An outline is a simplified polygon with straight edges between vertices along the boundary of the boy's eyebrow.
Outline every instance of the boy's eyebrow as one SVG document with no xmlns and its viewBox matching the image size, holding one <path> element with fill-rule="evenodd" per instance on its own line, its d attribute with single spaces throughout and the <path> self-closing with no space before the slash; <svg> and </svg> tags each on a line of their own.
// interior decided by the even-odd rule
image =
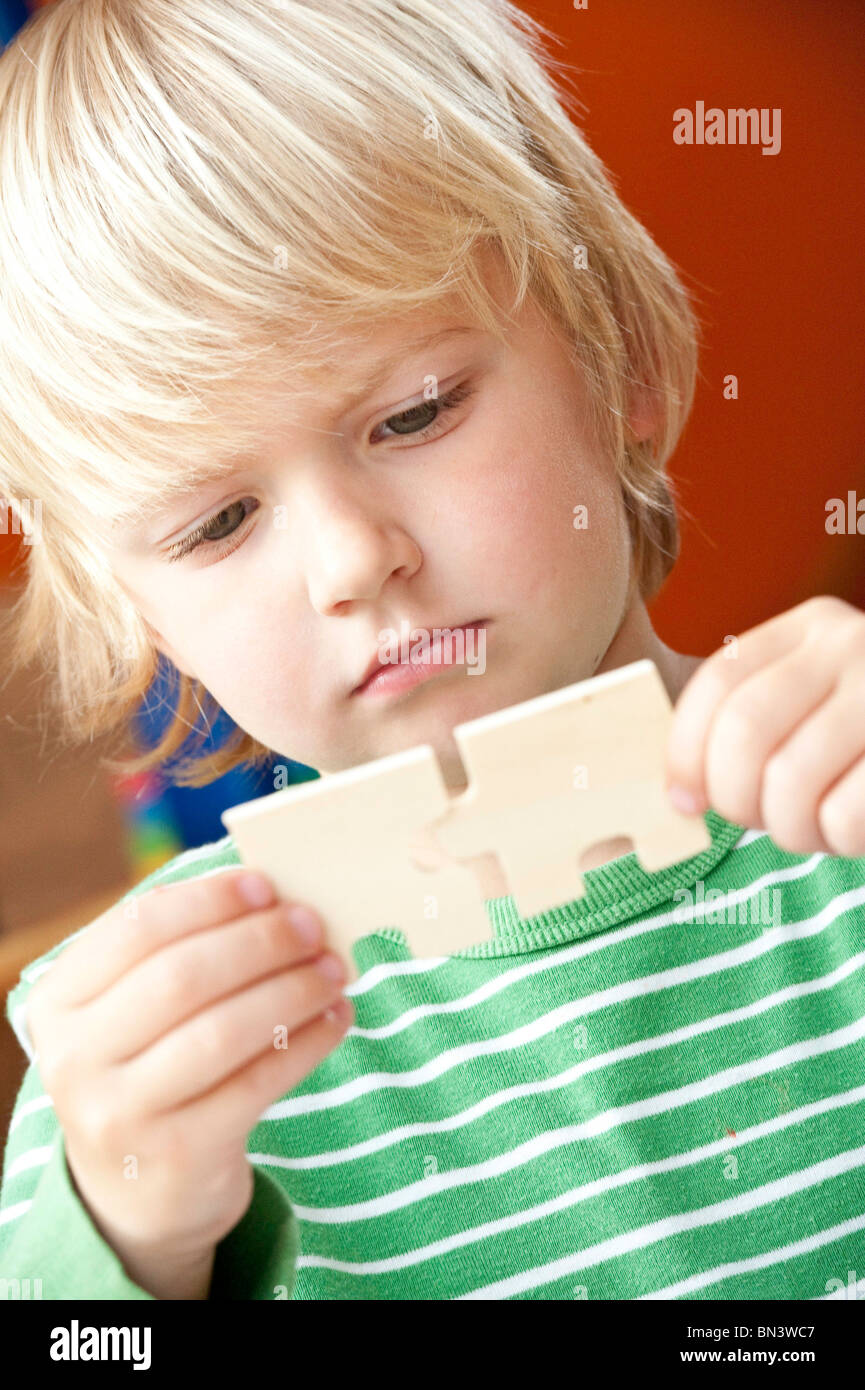
<svg viewBox="0 0 865 1390">
<path fill-rule="evenodd" d="M 363 380 L 355 382 L 351 389 L 335 403 L 337 411 L 344 411 L 383 384 L 406 356 L 434 346 L 447 337 L 478 332 L 477 325 L 459 324 L 438 329 L 405 343 L 378 363 L 374 371 Z M 229 474 L 249 458 L 245 456 L 222 459 L 208 471 L 184 481 L 180 476 L 171 483 L 166 483 L 162 493 L 162 502 L 170 504 L 194 493 L 209 481 Z M 138 522 L 138 514 L 133 511 L 115 515 L 111 527 L 118 533 L 125 527 Z"/>
<path fill-rule="evenodd" d="M 338 409 L 343 409 L 376 389 L 385 382 L 393 371 L 407 355 L 435 345 L 447 336 L 477 332 L 476 326 L 462 324 L 439 329 L 403 345 L 378 364 L 374 371 L 362 381 L 354 384 L 350 392 L 337 403 Z"/>
</svg>

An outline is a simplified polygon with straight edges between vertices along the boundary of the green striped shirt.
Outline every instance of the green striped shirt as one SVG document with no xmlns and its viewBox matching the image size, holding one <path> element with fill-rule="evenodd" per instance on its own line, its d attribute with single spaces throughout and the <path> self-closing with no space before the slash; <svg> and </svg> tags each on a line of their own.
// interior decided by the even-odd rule
<svg viewBox="0 0 865 1390">
<path fill-rule="evenodd" d="M 341 1043 L 306 1079 L 263 1112 L 247 1143 L 256 1181 L 250 1208 L 217 1249 L 212 1299 L 827 1299 L 865 1288 L 865 859 L 792 854 L 708 810 L 712 848 L 667 869 L 647 874 L 632 853 L 585 873 L 585 897 L 532 918 L 520 919 L 510 896 L 486 901 L 495 938 L 453 955 L 413 960 L 399 931 L 391 927 L 363 938 L 355 947 L 361 977 L 349 987 L 356 1019 Z M 12 1116 L 0 1200 L 0 1278 L 15 1295 L 46 1298 L 148 1299 L 99 1236 L 71 1187 L 56 1116 L 40 1081 L 25 1020 L 27 993 L 72 936 L 25 969 L 7 1001 L 7 1014 L 30 1061 Z M 158 884 L 219 871 L 240 862 L 231 837 L 176 858 L 125 895 L 128 899 Z"/>
</svg>

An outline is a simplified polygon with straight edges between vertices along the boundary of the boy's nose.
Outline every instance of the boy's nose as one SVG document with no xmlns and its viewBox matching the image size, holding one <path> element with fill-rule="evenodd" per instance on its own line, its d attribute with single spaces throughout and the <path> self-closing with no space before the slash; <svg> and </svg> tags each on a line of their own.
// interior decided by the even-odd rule
<svg viewBox="0 0 865 1390">
<path fill-rule="evenodd" d="M 376 520 L 367 516 L 349 519 L 343 516 L 315 532 L 310 538 L 307 554 L 307 583 L 311 605 L 323 615 L 331 614 L 341 605 L 353 602 L 375 602 L 390 577 L 396 574 L 407 581 L 419 568 L 422 561 L 419 547 L 403 527 L 395 523 Z"/>
</svg>

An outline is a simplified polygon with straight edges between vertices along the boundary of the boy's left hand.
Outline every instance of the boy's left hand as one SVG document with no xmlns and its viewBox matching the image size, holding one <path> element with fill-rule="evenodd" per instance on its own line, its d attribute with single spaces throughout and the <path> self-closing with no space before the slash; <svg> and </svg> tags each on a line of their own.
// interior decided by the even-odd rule
<svg viewBox="0 0 865 1390">
<path fill-rule="evenodd" d="M 853 857 L 865 855 L 865 613 L 834 596 L 819 596 L 753 628 L 711 655 L 694 671 L 675 704 L 666 765 L 668 787 L 680 786 L 696 800 L 691 808 L 679 804 L 678 809 L 702 812 L 709 806 L 734 823 L 766 831 L 779 848 L 798 854 L 820 852 Z"/>
</svg>

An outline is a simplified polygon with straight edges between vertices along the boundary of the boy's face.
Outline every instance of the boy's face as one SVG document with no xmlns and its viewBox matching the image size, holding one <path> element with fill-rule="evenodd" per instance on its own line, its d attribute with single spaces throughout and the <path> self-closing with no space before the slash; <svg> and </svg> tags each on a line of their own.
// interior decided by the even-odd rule
<svg viewBox="0 0 865 1390">
<path fill-rule="evenodd" d="M 406 315 L 375 335 L 359 333 L 345 339 L 342 370 L 302 394 L 286 386 L 292 417 L 276 399 L 265 450 L 131 533 L 115 535 L 108 552 L 116 575 L 179 669 L 197 677 L 236 723 L 276 753 L 329 773 L 427 742 L 439 753 L 449 786 L 464 785 L 451 732 L 455 725 L 594 675 L 625 618 L 629 579 L 629 536 L 616 472 L 590 439 L 582 385 L 561 338 L 530 299 L 509 329 L 505 347 L 458 315 L 442 312 Z M 485 619 L 485 646 L 466 647 L 468 665 L 442 665 L 434 676 L 398 694 L 381 697 L 352 693 L 381 646 L 380 632 L 454 627 Z M 179 561 L 168 561 L 166 548 L 223 510 L 219 535 Z M 393 353 L 399 362 L 380 386 L 348 408 L 335 404 Z M 461 385 L 472 394 L 448 411 L 423 398 L 429 376 L 437 378 L 439 400 Z M 503 263 L 489 259 L 482 266 L 500 304 L 511 306 Z M 468 325 L 418 352 L 408 346 L 421 335 Z M 412 408 L 411 433 L 387 420 Z M 574 529 L 576 507 L 587 508 L 587 525 Z"/>
</svg>

